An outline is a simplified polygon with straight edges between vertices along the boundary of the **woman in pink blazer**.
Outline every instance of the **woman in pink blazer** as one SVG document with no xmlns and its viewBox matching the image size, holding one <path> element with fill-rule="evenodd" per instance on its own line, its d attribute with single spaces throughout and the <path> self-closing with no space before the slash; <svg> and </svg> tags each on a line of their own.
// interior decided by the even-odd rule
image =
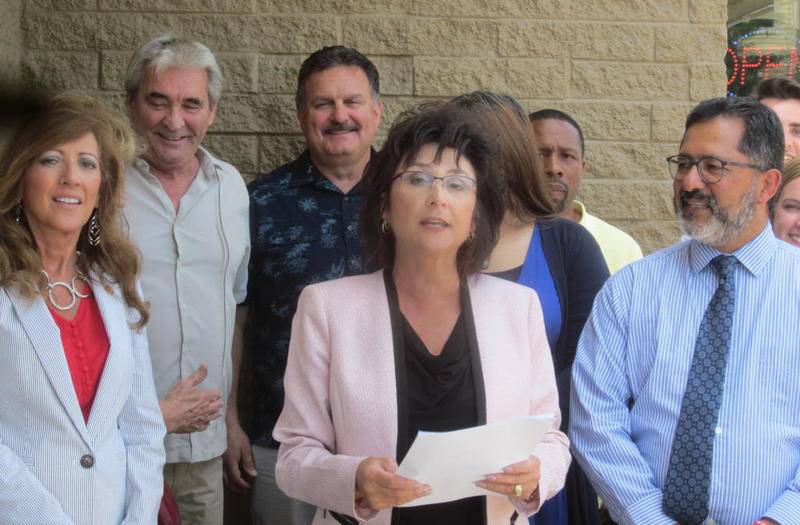
<svg viewBox="0 0 800 525">
<path fill-rule="evenodd" d="M 562 487 L 570 460 L 567 439 L 558 429 L 560 418 L 554 374 L 538 299 L 532 290 L 478 273 L 494 246 L 504 211 L 503 189 L 478 122 L 455 106 L 431 105 L 400 116 L 392 127 L 383 149 L 373 158 L 366 171 L 362 232 L 368 254 L 385 268 L 377 273 L 311 285 L 302 292 L 294 320 L 285 380 L 286 401 L 273 435 L 281 444 L 276 472 L 278 485 L 289 496 L 318 506 L 314 523 L 354 523 L 373 520 L 377 524 L 433 523 L 488 524 L 522 523 Z M 394 473 L 419 430 L 448 431 L 532 414 L 554 414 L 553 425 L 532 456 L 476 482 L 493 496 L 473 497 L 447 503 L 399 508 L 402 504 L 430 493 L 430 486 Z"/>
</svg>

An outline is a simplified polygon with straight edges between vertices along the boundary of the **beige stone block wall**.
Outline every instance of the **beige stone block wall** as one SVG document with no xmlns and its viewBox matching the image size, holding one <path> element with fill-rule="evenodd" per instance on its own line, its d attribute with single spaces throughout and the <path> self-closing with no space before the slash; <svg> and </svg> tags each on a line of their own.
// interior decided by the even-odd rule
<svg viewBox="0 0 800 525">
<path fill-rule="evenodd" d="M 21 72 L 21 59 L 23 48 L 21 25 L 22 0 L 0 0 L 0 50 L 0 90 L 4 91 L 19 83 Z M 0 121 L 0 152 L 3 147 L 11 130 L 7 123 Z M 6 103 L 0 99 L 0 104 Z"/>
<path fill-rule="evenodd" d="M 448 97 L 480 88 L 514 94 L 530 111 L 552 106 L 573 114 L 585 129 L 590 170 L 580 195 L 592 212 L 632 233 L 648 252 L 673 242 L 679 237 L 671 208 L 671 186 L 663 158 L 676 150 L 686 113 L 698 100 L 725 94 L 726 0 L 26 0 L 21 25 L 25 51 L 21 69 L 26 80 L 40 87 L 85 90 L 123 108 L 122 81 L 129 53 L 148 38 L 165 30 L 203 41 L 217 54 L 227 79 L 218 117 L 206 142 L 210 149 L 236 165 L 248 177 L 274 168 L 295 156 L 303 144 L 292 106 L 297 71 L 304 57 L 321 46 L 335 44 L 353 45 L 372 58 L 380 69 L 385 110 L 382 134 L 398 112 L 419 100 Z"/>
</svg>

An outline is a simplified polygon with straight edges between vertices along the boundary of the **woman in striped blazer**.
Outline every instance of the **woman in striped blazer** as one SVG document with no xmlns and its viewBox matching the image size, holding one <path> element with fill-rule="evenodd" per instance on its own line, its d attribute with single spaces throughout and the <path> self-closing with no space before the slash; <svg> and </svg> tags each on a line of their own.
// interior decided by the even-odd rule
<svg viewBox="0 0 800 525">
<path fill-rule="evenodd" d="M 98 103 L 86 98 L 62 96 L 47 101 L 34 117 L 20 127 L 0 162 L 0 524 L 155 524 L 163 487 L 164 427 L 153 384 L 144 328 L 149 314 L 137 288 L 138 255 L 117 226 L 125 162 L 134 154 L 134 139 L 125 122 Z"/>
</svg>

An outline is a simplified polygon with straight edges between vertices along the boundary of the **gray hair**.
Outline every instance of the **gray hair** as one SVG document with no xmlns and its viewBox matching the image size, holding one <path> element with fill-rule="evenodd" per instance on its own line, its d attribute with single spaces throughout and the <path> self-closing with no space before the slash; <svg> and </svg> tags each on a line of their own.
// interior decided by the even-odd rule
<svg viewBox="0 0 800 525">
<path fill-rule="evenodd" d="M 162 35 L 154 38 L 138 49 L 131 58 L 127 70 L 125 81 L 126 96 L 129 100 L 136 96 L 147 69 L 152 67 L 155 74 L 159 74 L 169 67 L 200 69 L 206 69 L 208 80 L 208 95 L 211 105 L 216 106 L 220 100 L 223 80 L 221 71 L 217 61 L 210 49 L 201 43 L 180 39 L 172 35 Z"/>
<path fill-rule="evenodd" d="M 737 147 L 739 151 L 748 156 L 761 172 L 773 169 L 783 170 L 784 138 L 782 127 L 777 115 L 768 107 L 752 98 L 746 97 L 716 98 L 703 101 L 693 108 L 687 117 L 685 124 L 685 131 L 689 129 L 692 125 L 708 121 L 718 117 L 732 118 L 741 120 L 744 125 L 744 133 Z"/>
</svg>

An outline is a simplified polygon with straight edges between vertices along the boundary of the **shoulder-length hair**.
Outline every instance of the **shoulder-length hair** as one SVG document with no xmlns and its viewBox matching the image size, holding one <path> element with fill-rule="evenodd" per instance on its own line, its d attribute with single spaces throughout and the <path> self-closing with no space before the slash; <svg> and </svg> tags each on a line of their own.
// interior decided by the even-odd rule
<svg viewBox="0 0 800 525">
<path fill-rule="evenodd" d="M 135 137 L 125 120 L 96 100 L 78 95 L 59 95 L 47 101 L 41 111 L 21 126 L 14 135 L 0 160 L 0 286 L 17 288 L 24 296 L 32 297 L 41 292 L 45 284 L 41 260 L 33 234 L 25 220 L 17 221 L 22 197 L 22 182 L 28 168 L 37 157 L 61 144 L 78 139 L 89 133 L 93 134 L 98 144 L 100 157 L 101 181 L 95 213 L 103 240 L 95 247 L 88 241 L 88 225 L 84 225 L 80 234 L 77 248 L 81 253 L 80 263 L 106 288 L 113 282 L 120 286 L 126 304 L 138 312 L 139 318 L 132 326 L 138 329 L 145 325 L 149 317 L 147 305 L 139 295 L 136 288 L 136 280 L 140 267 L 139 253 L 122 231 L 120 224 L 120 208 L 123 203 L 124 166 L 132 161 L 137 151 Z"/>
<path fill-rule="evenodd" d="M 494 171 L 489 143 L 476 120 L 467 112 L 454 106 L 441 103 L 427 103 L 400 114 L 391 127 L 383 147 L 369 162 L 363 178 L 364 192 L 361 222 L 361 232 L 368 262 L 390 269 L 395 261 L 395 240 L 393 231 L 381 232 L 382 214 L 389 200 L 393 182 L 397 173 L 412 164 L 424 146 L 435 145 L 437 163 L 445 149 L 455 149 L 457 159 L 469 160 L 477 175 L 474 239 L 462 244 L 457 253 L 457 268 L 460 276 L 464 277 L 479 272 L 497 242 L 504 209 L 502 181 Z"/>
<path fill-rule="evenodd" d="M 527 222 L 554 217 L 559 212 L 558 207 L 551 197 L 547 181 L 538 154 L 538 147 L 533 128 L 522 106 L 512 97 L 485 91 L 476 91 L 454 98 L 451 103 L 474 114 L 490 137 L 495 161 L 505 184 L 505 199 L 507 209 L 516 219 Z"/>
</svg>

